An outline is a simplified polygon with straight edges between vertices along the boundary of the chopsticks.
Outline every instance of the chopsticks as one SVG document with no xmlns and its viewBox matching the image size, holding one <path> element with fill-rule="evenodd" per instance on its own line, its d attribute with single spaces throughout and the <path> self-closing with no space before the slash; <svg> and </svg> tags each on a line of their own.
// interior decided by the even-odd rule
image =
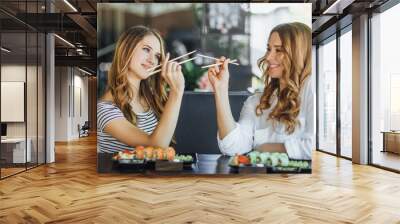
<svg viewBox="0 0 400 224">
<path fill-rule="evenodd" d="M 187 60 L 182 61 L 178 63 L 179 65 L 193 60 L 196 59 L 196 55 L 195 57 L 187 59 Z M 156 73 L 161 71 L 163 69 L 157 69 L 159 70 L 153 71 L 149 74 L 152 75 Z"/>
<path fill-rule="evenodd" d="M 193 60 L 197 58 L 197 56 L 210 59 L 218 60 L 218 58 L 215 58 L 213 57 L 200 54 L 197 54 L 192 58 L 182 61 L 178 63 L 179 65 Z M 161 71 L 161 69 L 157 69 L 158 68 L 162 66 L 162 64 L 160 64 L 156 66 L 147 70 L 149 73 L 150 71 L 150 75 L 152 75 L 156 73 Z M 175 58 L 169 61 L 175 61 L 179 59 L 194 53 L 198 50 L 195 50 L 190 52 Z M 215 63 L 213 64 L 200 67 L 203 68 L 208 68 L 217 65 L 221 65 L 224 63 Z M 239 65 L 239 63 L 235 62 L 238 60 L 236 59 L 233 60 L 228 63 L 230 64 Z M 155 70 L 156 68 L 157 70 Z"/>
<path fill-rule="evenodd" d="M 217 63 L 213 64 L 200 67 L 202 68 L 207 68 L 217 65 L 221 65 L 224 63 Z M 229 64 L 239 65 L 240 64 L 236 63 L 237 59 L 235 59 L 231 61 L 230 60 Z"/>
<path fill-rule="evenodd" d="M 198 56 L 210 59 L 218 60 L 218 58 L 215 58 L 213 57 L 200 54 L 197 54 L 197 56 Z M 233 59 L 235 60 L 231 60 L 229 63 L 231 64 L 238 65 L 240 64 L 236 63 L 237 59 Z M 220 63 L 215 63 L 217 64 L 214 64 L 211 66 L 219 64 L 220 66 Z M 204 65 L 203 67 L 205 67 Z"/>
<path fill-rule="evenodd" d="M 198 50 L 195 50 L 190 52 L 175 58 L 171 60 L 170 61 L 170 62 L 175 61 L 179 59 L 188 55 L 192 54 Z M 157 68 L 162 66 L 162 64 L 160 64 L 156 66 L 147 70 L 149 72 L 153 71 L 153 70 L 157 69 Z"/>
</svg>

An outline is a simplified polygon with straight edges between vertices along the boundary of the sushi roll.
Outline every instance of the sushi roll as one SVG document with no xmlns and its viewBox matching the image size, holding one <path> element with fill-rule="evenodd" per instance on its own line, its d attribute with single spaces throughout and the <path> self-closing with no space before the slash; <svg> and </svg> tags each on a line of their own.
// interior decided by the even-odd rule
<svg viewBox="0 0 400 224">
<path fill-rule="evenodd" d="M 144 154 L 144 147 L 142 146 L 138 146 L 135 148 L 136 158 L 139 160 L 143 160 L 145 155 Z"/>
<path fill-rule="evenodd" d="M 134 154 L 130 152 L 127 150 L 124 151 L 120 152 L 119 151 L 118 155 L 120 159 L 129 159 L 127 160 L 132 159 L 134 158 Z"/>
<path fill-rule="evenodd" d="M 308 162 L 306 161 L 290 161 L 289 164 L 289 166 L 299 168 L 308 168 L 309 166 Z"/>
<path fill-rule="evenodd" d="M 305 169 L 309 168 L 309 163 L 306 161 L 302 161 L 302 163 L 301 168 Z"/>
<path fill-rule="evenodd" d="M 147 160 L 151 160 L 153 157 L 153 152 L 154 148 L 150 146 L 149 147 L 145 147 L 144 150 L 144 155 Z"/>
<path fill-rule="evenodd" d="M 259 163 L 259 158 L 258 158 L 260 154 L 258 151 L 253 151 L 249 153 L 248 152 L 249 159 L 250 157 L 250 162 L 251 164 L 255 164 Z"/>
<path fill-rule="evenodd" d="M 260 163 L 265 164 L 267 164 L 268 159 L 269 161 L 270 153 L 268 152 L 264 152 L 259 154 Z"/>
<path fill-rule="evenodd" d="M 141 146 L 137 146 L 136 145 L 135 150 L 144 150 L 145 148 L 146 147 L 139 145 Z"/>
<path fill-rule="evenodd" d="M 271 166 L 275 166 L 279 165 L 279 152 L 278 154 L 276 153 L 272 153 L 270 157 L 269 157 L 271 162 Z"/>
<path fill-rule="evenodd" d="M 193 157 L 190 155 L 186 155 L 185 160 L 184 158 L 184 162 L 193 162 Z"/>
<path fill-rule="evenodd" d="M 166 159 L 170 161 L 173 161 L 175 157 L 176 152 L 175 151 L 173 147 L 169 147 L 165 150 L 166 154 L 165 152 L 166 156 Z"/>
<path fill-rule="evenodd" d="M 239 155 L 238 158 L 239 165 L 240 164 L 248 165 L 250 164 L 250 160 L 247 156 L 243 155 Z"/>
<path fill-rule="evenodd" d="M 287 154 L 285 153 L 281 153 L 279 157 L 279 162 L 281 166 L 287 167 L 289 164 L 289 159 Z"/>
<path fill-rule="evenodd" d="M 158 160 L 163 160 L 164 158 L 164 150 L 161 148 L 157 148 L 153 150 L 153 159 Z"/>
</svg>

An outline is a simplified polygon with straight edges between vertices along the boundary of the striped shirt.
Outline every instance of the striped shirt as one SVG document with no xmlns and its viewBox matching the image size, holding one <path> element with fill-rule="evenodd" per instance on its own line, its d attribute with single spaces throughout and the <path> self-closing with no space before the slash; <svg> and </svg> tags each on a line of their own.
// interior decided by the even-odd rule
<svg viewBox="0 0 400 224">
<path fill-rule="evenodd" d="M 133 148 L 121 142 L 106 132 L 104 130 L 105 126 L 111 121 L 115 119 L 125 119 L 125 118 L 122 112 L 117 106 L 110 102 L 104 101 L 99 101 L 97 105 L 97 152 L 105 152 L 112 153 L 120 151 L 127 149 L 132 150 Z M 158 120 L 154 112 L 150 109 L 149 111 L 142 113 L 136 113 L 136 126 L 147 134 L 151 134 L 154 130 L 158 124 Z"/>
</svg>

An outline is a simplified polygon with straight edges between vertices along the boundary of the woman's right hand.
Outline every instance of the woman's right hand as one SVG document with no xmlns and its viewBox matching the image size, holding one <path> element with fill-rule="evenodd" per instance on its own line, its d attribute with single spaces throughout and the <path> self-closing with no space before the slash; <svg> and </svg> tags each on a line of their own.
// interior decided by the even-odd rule
<svg viewBox="0 0 400 224">
<path fill-rule="evenodd" d="M 216 60 L 216 63 L 224 63 L 221 65 L 216 65 L 212 67 L 210 67 L 208 71 L 208 75 L 210 82 L 212 85 L 215 92 L 218 93 L 225 91 L 227 92 L 228 91 L 229 83 L 229 75 L 228 64 L 230 60 L 231 59 L 225 59 L 225 57 L 221 57 L 220 59 Z"/>
<path fill-rule="evenodd" d="M 184 91 L 185 86 L 185 82 L 184 77 L 182 73 L 182 69 L 180 65 L 176 62 L 170 62 L 169 59 L 170 54 L 168 53 L 162 66 L 161 75 L 170 87 L 170 91 L 182 94 Z"/>
</svg>

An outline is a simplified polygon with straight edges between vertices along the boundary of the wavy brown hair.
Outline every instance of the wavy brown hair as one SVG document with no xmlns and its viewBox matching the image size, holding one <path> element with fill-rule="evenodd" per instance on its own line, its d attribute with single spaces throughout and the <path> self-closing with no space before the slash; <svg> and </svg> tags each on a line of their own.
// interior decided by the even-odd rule
<svg viewBox="0 0 400 224">
<path fill-rule="evenodd" d="M 275 92 L 277 96 L 277 103 L 274 108 L 272 108 L 268 118 L 272 120 L 274 125 L 279 122 L 284 124 L 286 132 L 290 134 L 293 133 L 299 122 L 297 118 L 300 112 L 300 107 L 301 103 L 300 96 L 300 91 L 304 85 L 305 79 L 311 75 L 311 30 L 307 25 L 298 22 L 281 24 L 273 28 L 270 35 L 275 32 L 278 34 L 282 43 L 282 51 L 284 56 L 282 63 L 284 70 L 281 78 L 273 78 L 268 75 L 268 65 L 266 59 L 266 55 L 258 60 L 258 65 L 263 72 L 263 76 L 265 80 L 265 87 L 260 102 L 256 108 L 257 117 L 261 115 L 265 109 L 269 109 L 271 106 L 271 102 Z M 282 83 L 284 87 L 280 88 L 280 83 Z"/>
<path fill-rule="evenodd" d="M 164 61 L 165 55 L 164 43 L 160 34 L 155 30 L 142 26 L 134 26 L 123 32 L 116 45 L 113 60 L 108 75 L 108 89 L 111 93 L 113 98 L 113 102 L 120 108 L 126 119 L 135 125 L 136 123 L 136 116 L 133 111 L 130 103 L 134 97 L 133 92 L 128 81 L 128 70 L 129 64 L 133 55 L 133 52 L 138 43 L 146 36 L 153 35 L 159 40 L 161 52 L 161 61 Z M 139 90 L 139 97 L 145 99 L 148 105 L 154 112 L 159 120 L 163 111 L 167 98 L 165 87 L 166 83 L 159 73 L 144 80 L 141 80 Z"/>
</svg>

